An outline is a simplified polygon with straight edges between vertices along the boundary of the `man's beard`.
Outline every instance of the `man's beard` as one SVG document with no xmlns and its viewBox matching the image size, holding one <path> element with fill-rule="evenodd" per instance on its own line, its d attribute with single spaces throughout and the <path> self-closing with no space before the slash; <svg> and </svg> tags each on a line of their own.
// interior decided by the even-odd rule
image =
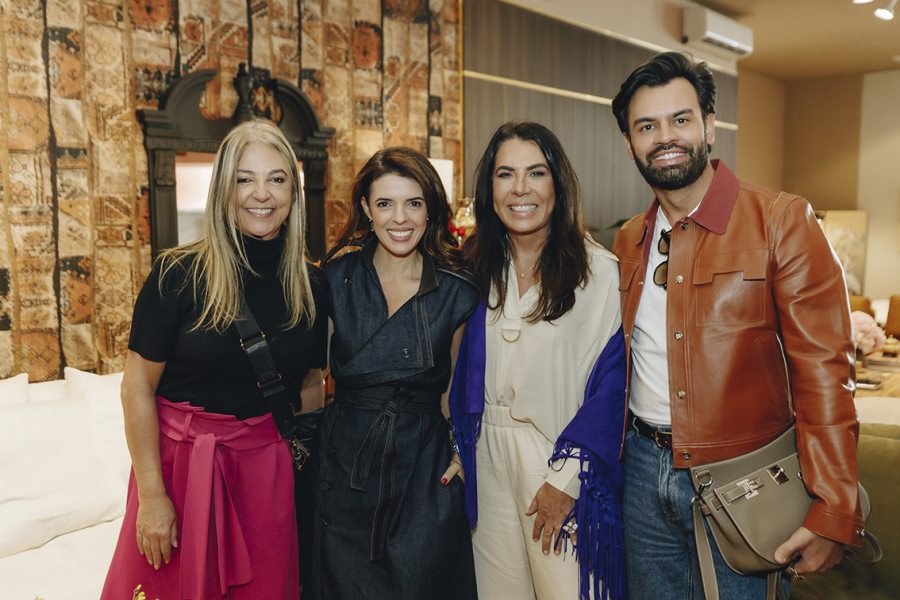
<svg viewBox="0 0 900 600">
<path fill-rule="evenodd" d="M 702 142 L 698 147 L 684 147 L 674 144 L 670 144 L 664 147 L 658 148 L 646 156 L 646 163 L 635 156 L 634 161 L 639 171 L 647 182 L 653 188 L 667 190 L 675 190 L 685 188 L 698 180 L 703 173 L 709 161 L 709 156 L 706 143 Z M 676 148 L 687 153 L 688 159 L 685 163 L 656 168 L 651 165 L 653 156 L 663 154 Z"/>
</svg>

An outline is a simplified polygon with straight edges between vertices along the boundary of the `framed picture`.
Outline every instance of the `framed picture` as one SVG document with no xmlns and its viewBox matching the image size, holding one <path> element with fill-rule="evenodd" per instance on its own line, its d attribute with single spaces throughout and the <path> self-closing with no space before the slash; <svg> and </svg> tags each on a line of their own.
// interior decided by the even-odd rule
<svg viewBox="0 0 900 600">
<path fill-rule="evenodd" d="M 816 215 L 824 231 L 826 237 L 834 250 L 844 269 L 848 292 L 852 294 L 861 295 L 863 290 L 866 261 L 867 233 L 867 211 L 851 210 L 828 210 L 826 211 L 817 211 Z"/>
</svg>

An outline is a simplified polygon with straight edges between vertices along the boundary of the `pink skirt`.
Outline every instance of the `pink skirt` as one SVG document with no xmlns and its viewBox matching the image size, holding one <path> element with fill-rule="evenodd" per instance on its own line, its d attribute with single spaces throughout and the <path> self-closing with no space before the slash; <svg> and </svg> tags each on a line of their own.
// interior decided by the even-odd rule
<svg viewBox="0 0 900 600">
<path fill-rule="evenodd" d="M 131 600 L 139 585 L 147 600 L 268 599 L 298 599 L 299 591 L 297 530 L 293 493 L 294 478 L 291 455 L 270 414 L 241 421 L 232 416 L 204 412 L 202 408 L 157 397 L 160 429 L 160 450 L 164 483 L 175 508 L 178 526 L 178 548 L 173 549 L 171 562 L 155 570 L 139 552 L 136 540 L 137 490 L 133 472 L 130 479 L 124 521 L 102 593 L 101 599 Z"/>
</svg>

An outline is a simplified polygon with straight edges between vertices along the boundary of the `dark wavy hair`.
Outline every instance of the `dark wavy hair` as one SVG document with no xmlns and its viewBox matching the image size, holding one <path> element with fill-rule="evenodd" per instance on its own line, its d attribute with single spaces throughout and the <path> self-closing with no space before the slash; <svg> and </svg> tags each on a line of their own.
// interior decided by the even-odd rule
<svg viewBox="0 0 900 600">
<path fill-rule="evenodd" d="M 475 207 L 476 229 L 464 247 L 464 256 L 476 282 L 485 298 L 489 298 L 491 287 L 497 291 L 497 304 L 489 305 L 492 310 L 504 305 L 507 286 L 507 264 L 510 259 L 510 243 L 505 227 L 493 208 L 493 179 L 497 153 L 501 145 L 508 140 L 517 139 L 536 143 L 547 162 L 554 186 L 555 202 L 550 218 L 548 238 L 538 261 L 541 285 L 539 299 L 527 321 L 534 322 L 541 320 L 552 321 L 562 316 L 575 305 L 575 288 L 584 284 L 590 274 L 589 262 L 585 245 L 585 227 L 581 210 L 581 193 L 578 178 L 557 137 L 543 125 L 527 121 L 510 121 L 499 127 L 494 133 L 476 166 L 475 185 Z"/>
<path fill-rule="evenodd" d="M 655 87 L 664 85 L 676 78 L 683 78 L 691 84 L 696 91 L 704 122 L 708 115 L 716 113 L 717 88 L 713 74 L 705 62 L 693 63 L 688 55 L 678 52 L 667 52 L 658 54 L 633 71 L 622 84 L 612 103 L 612 110 L 621 132 L 629 135 L 629 106 L 632 98 L 639 89 L 646 86 Z"/>
<path fill-rule="evenodd" d="M 350 213 L 336 244 L 322 262 L 327 262 L 338 250 L 350 245 L 364 245 L 373 235 L 368 218 L 361 206 L 362 198 L 368 198 L 372 183 L 383 175 L 392 174 L 413 180 L 421 187 L 427 211 L 426 229 L 418 245 L 419 251 L 432 257 L 438 265 L 455 270 L 462 268 L 462 261 L 456 240 L 450 232 L 449 225 L 452 216 L 443 185 L 435 168 L 422 153 L 407 147 L 388 147 L 378 151 L 369 159 L 356 176 L 352 187 Z"/>
</svg>

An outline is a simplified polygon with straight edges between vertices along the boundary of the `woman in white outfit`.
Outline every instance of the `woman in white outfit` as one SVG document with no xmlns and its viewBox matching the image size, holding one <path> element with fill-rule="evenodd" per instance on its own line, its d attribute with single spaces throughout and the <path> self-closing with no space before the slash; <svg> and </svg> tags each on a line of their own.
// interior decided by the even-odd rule
<svg viewBox="0 0 900 600">
<path fill-rule="evenodd" d="M 624 595 L 621 522 L 621 471 L 618 456 L 624 422 L 625 361 L 620 326 L 617 264 L 613 255 L 585 234 L 577 177 L 556 136 L 544 126 L 529 122 L 509 122 L 495 132 L 477 167 L 475 205 L 477 227 L 465 250 L 484 300 L 469 322 L 455 374 L 451 401 L 454 425 L 467 478 L 467 507 L 472 525 L 477 583 L 481 599 L 570 599 Z M 576 558 L 565 554 L 566 542 L 576 543 Z"/>
</svg>

